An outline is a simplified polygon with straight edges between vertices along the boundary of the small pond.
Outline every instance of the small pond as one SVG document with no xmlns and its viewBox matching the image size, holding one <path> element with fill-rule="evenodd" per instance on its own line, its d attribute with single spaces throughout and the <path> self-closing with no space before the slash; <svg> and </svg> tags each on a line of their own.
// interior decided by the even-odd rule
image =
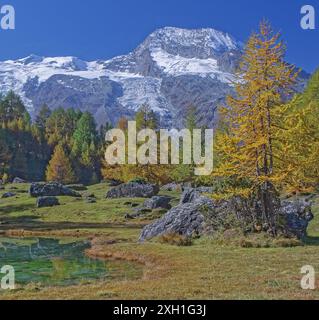
<svg viewBox="0 0 319 320">
<path fill-rule="evenodd" d="M 142 276 L 142 267 L 132 263 L 123 261 L 102 261 L 89 258 L 85 256 L 84 251 L 90 247 L 89 242 L 83 241 L 65 240 L 41 238 L 15 239 L 9 238 L 0 238 L 0 266 L 9 265 L 13 266 L 15 270 L 16 285 L 27 285 L 31 283 L 40 284 L 43 286 L 66 286 L 85 283 L 98 280 L 105 280 L 109 281 L 116 280 L 137 279 Z"/>
</svg>

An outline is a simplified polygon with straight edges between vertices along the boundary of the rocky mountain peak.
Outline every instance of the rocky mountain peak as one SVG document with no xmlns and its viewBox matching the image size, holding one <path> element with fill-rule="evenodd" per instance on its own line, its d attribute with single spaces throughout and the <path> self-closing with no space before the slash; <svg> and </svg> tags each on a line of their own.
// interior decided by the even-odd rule
<svg viewBox="0 0 319 320">
<path fill-rule="evenodd" d="M 161 127 L 169 127 L 180 128 L 184 127 L 184 119 L 188 106 L 196 106 L 198 125 L 213 125 L 216 115 L 217 106 L 223 104 L 227 95 L 233 93 L 233 82 L 237 80 L 235 71 L 242 53 L 242 44 L 226 33 L 212 29 L 198 29 L 192 30 L 170 27 L 166 27 L 157 30 L 150 34 L 133 52 L 105 61 L 101 60 L 97 61 L 87 62 L 73 56 L 65 57 L 41 57 L 34 54 L 20 60 L 11 60 L 0 62 L 0 93 L 5 93 L 12 90 L 21 96 L 31 114 L 34 118 L 43 104 L 47 104 L 52 109 L 60 107 L 68 108 L 72 107 L 84 111 L 90 111 L 95 117 L 99 125 L 109 122 L 115 125 L 121 117 L 133 118 L 136 111 L 145 103 L 161 116 Z M 306 81 L 301 80 L 300 91 Z"/>
<path fill-rule="evenodd" d="M 240 51 L 242 47 L 241 43 L 235 40 L 233 37 L 226 33 L 209 28 L 205 29 L 191 29 L 193 30 L 170 27 L 166 27 L 157 30 L 148 36 L 141 46 L 137 49 L 139 50 L 147 48 L 151 51 L 163 50 L 169 54 L 176 55 L 186 58 L 195 58 L 202 59 L 215 58 L 225 52 L 232 51 Z"/>
</svg>

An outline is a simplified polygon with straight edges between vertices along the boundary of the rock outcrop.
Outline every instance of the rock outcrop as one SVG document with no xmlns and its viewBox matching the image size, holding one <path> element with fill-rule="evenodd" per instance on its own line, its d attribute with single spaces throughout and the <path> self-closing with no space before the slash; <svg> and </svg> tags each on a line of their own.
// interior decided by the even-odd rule
<svg viewBox="0 0 319 320">
<path fill-rule="evenodd" d="M 81 197 L 81 195 L 77 192 L 59 183 L 55 182 L 51 182 L 49 183 L 32 183 L 30 188 L 29 193 L 32 197 L 49 197 L 64 196 L 77 197 Z"/>
<path fill-rule="evenodd" d="M 106 197 L 107 198 L 113 199 L 120 198 L 150 198 L 158 194 L 160 188 L 156 185 L 150 184 L 144 184 L 132 182 L 131 183 L 123 184 L 113 188 L 109 191 L 107 192 Z"/>
<path fill-rule="evenodd" d="M 152 224 L 145 227 L 142 232 L 139 240 L 143 242 L 152 238 L 166 234 L 173 233 L 179 234 L 185 236 L 201 235 L 205 229 L 205 216 L 209 207 L 214 207 L 213 201 L 208 198 L 202 196 L 194 190 L 187 190 L 183 195 L 179 205 L 173 208 L 162 218 L 156 221 Z"/>
<path fill-rule="evenodd" d="M 246 227 L 243 231 L 248 233 L 264 231 L 269 233 L 270 229 L 269 226 L 265 225 L 260 226 L 260 230 L 256 230 L 256 217 L 259 213 L 258 203 L 250 202 L 239 197 L 235 197 L 227 201 L 214 201 L 202 195 L 195 189 L 185 190 L 182 196 L 179 205 L 173 208 L 165 215 L 162 218 L 147 226 L 143 229 L 139 240 L 143 242 L 165 234 L 175 233 L 184 236 L 199 236 L 207 234 L 213 234 L 219 231 L 225 231 L 229 229 Z M 306 236 L 309 223 L 313 218 L 311 210 L 311 203 L 303 201 L 284 201 L 279 205 L 277 214 L 281 222 L 278 228 L 278 232 L 286 237 L 302 239 Z"/>
</svg>

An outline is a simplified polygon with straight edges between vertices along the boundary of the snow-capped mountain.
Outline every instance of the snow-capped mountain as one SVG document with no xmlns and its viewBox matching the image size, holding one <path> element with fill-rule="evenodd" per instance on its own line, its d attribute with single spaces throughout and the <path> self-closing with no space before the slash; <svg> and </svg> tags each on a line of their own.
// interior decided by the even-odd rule
<svg viewBox="0 0 319 320">
<path fill-rule="evenodd" d="M 214 120 L 216 108 L 233 89 L 232 84 L 235 79 L 234 71 L 242 52 L 242 44 L 229 35 L 225 33 L 211 29 L 190 30 L 167 27 L 156 31 L 147 37 L 145 41 L 134 51 L 124 56 L 119 56 L 107 61 L 99 61 L 87 62 L 74 57 L 63 57 L 49 58 L 32 55 L 23 59 L 0 62 L 0 92 L 4 93 L 12 89 L 21 96 L 31 114 L 35 116 L 41 106 L 45 103 L 52 109 L 60 107 L 68 108 L 73 107 L 83 111 L 87 110 L 94 114 L 98 124 L 102 124 L 107 121 L 115 124 L 121 116 L 132 117 L 142 104 L 146 103 L 161 116 L 162 125 L 169 126 L 182 127 L 186 108 L 193 104 L 199 110 L 198 115 L 199 121 L 203 124 L 209 124 Z"/>
</svg>

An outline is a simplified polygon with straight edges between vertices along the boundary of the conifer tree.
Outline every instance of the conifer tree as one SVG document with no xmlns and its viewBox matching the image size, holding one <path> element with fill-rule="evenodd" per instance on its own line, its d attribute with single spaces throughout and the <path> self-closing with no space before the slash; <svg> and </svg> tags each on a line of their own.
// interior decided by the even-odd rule
<svg viewBox="0 0 319 320">
<path fill-rule="evenodd" d="M 245 196 L 251 196 L 254 192 L 261 205 L 263 223 L 267 223 L 273 234 L 276 235 L 277 218 L 274 206 L 276 195 L 275 187 L 281 184 L 287 175 L 276 167 L 276 159 L 280 154 L 277 147 L 277 143 L 274 139 L 278 130 L 275 111 L 278 107 L 283 105 L 284 99 L 288 95 L 297 75 L 294 67 L 289 65 L 284 61 L 285 47 L 280 38 L 280 34 L 274 34 L 269 24 L 263 20 L 260 26 L 260 32 L 251 35 L 239 68 L 239 80 L 236 86 L 236 96 L 227 98 L 227 106 L 222 109 L 223 118 L 230 128 L 217 137 L 217 151 L 221 159 L 217 174 L 223 177 L 231 177 L 238 181 L 250 181 L 244 189 L 229 190 L 230 193 L 239 193 Z"/>
<path fill-rule="evenodd" d="M 47 181 L 56 181 L 62 183 L 68 184 L 73 183 L 77 180 L 73 171 L 70 159 L 68 157 L 67 153 L 66 153 L 63 145 L 59 144 L 60 145 L 57 145 L 54 151 L 52 158 L 49 163 L 48 168 L 47 166 L 46 177 Z"/>
<path fill-rule="evenodd" d="M 149 105 L 145 104 L 141 106 L 139 110 L 136 114 L 135 118 L 137 130 L 147 129 L 151 129 L 153 130 L 157 128 L 158 126 L 158 121 L 157 116 L 153 110 L 151 109 Z"/>
<path fill-rule="evenodd" d="M 5 169 L 8 167 L 11 158 L 11 154 L 9 150 L 8 146 L 6 142 L 5 136 L 5 132 L 4 130 L 0 128 L 0 175 L 4 174 Z"/>
<path fill-rule="evenodd" d="M 20 97 L 17 95 L 12 91 L 10 91 L 7 95 L 2 98 L 0 104 L 0 123 L 5 124 L 5 125 L 10 122 L 21 119 L 28 120 L 28 119 L 24 118 L 29 116 L 25 107 Z"/>
<path fill-rule="evenodd" d="M 51 115 L 51 111 L 46 103 L 41 108 L 36 118 L 35 123 L 38 128 L 42 131 L 44 132 L 46 124 L 46 122 L 50 116 Z"/>
<path fill-rule="evenodd" d="M 288 192 L 313 192 L 319 184 L 319 91 L 319 69 L 312 77 L 309 82 L 305 92 L 297 96 L 282 108 L 277 108 L 276 113 L 282 117 L 277 131 L 276 140 L 280 142 L 281 154 L 277 161 L 281 168 L 287 175 L 285 186 Z"/>
</svg>

